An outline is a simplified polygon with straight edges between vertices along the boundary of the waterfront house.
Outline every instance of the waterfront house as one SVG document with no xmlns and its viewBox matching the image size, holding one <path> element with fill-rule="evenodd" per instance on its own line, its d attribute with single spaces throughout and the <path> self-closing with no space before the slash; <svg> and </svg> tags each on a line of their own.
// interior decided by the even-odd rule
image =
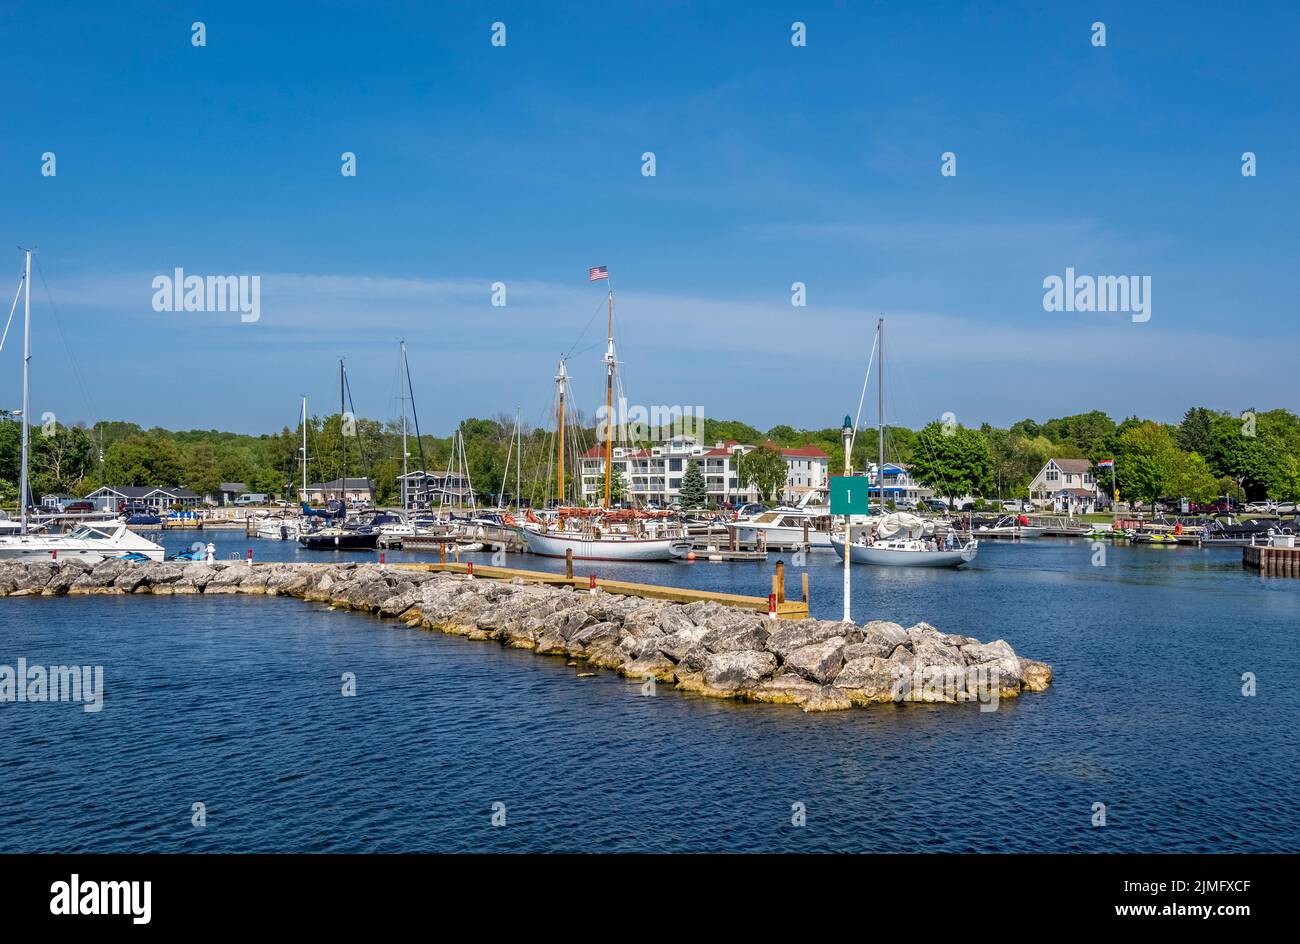
<svg viewBox="0 0 1300 944">
<path fill-rule="evenodd" d="M 193 510 L 201 503 L 202 497 L 188 488 L 176 487 L 160 487 L 149 490 L 144 497 L 144 502 L 160 511 L 178 507 L 183 510 Z"/>
<path fill-rule="evenodd" d="M 249 490 L 247 484 L 242 482 L 221 482 L 217 490 L 209 494 L 209 503 L 224 507 L 233 505 L 236 498 Z"/>
<path fill-rule="evenodd" d="M 146 506 L 158 512 L 164 512 L 174 507 L 189 510 L 198 507 L 202 497 L 187 488 L 144 486 L 102 486 L 86 496 L 85 500 L 93 502 L 98 510 L 115 513 L 129 506 Z"/>
<path fill-rule="evenodd" d="M 1095 512 L 1103 496 L 1092 472 L 1093 464 L 1089 459 L 1051 458 L 1029 484 L 1029 495 L 1035 505 L 1066 514 L 1085 514 Z"/>
<path fill-rule="evenodd" d="M 350 503 L 364 503 L 372 501 L 372 489 L 370 479 L 362 477 L 349 477 L 345 480 L 337 479 L 322 483 L 308 484 L 304 497 L 308 503 L 320 505 L 333 500 L 343 500 Z"/>
<path fill-rule="evenodd" d="M 468 475 L 444 472 L 413 471 L 398 476 L 399 500 L 405 508 L 427 508 L 437 505 L 460 507 L 472 507 L 475 503 L 475 495 Z"/>
<path fill-rule="evenodd" d="M 62 493 L 42 494 L 40 501 L 40 506 L 43 511 L 57 511 L 67 504 L 79 500 L 74 496 Z"/>
<path fill-rule="evenodd" d="M 611 463 L 614 470 L 622 473 L 629 501 L 642 505 L 652 502 L 666 506 L 680 500 L 681 479 L 691 461 L 695 461 L 706 481 L 706 503 L 737 505 L 760 500 L 757 488 L 740 483 L 737 459 L 758 447 L 733 441 L 717 442 L 710 448 L 691 436 L 678 435 L 660 444 L 637 448 L 615 445 L 612 450 Z M 786 462 L 787 473 L 780 500 L 787 503 L 797 503 L 812 491 L 811 502 L 824 501 L 828 487 L 828 455 L 815 446 L 784 448 L 770 442 L 765 444 L 780 451 Z M 582 500 L 589 505 L 599 504 L 604 497 L 605 446 L 598 443 L 582 455 L 580 471 Z"/>
</svg>

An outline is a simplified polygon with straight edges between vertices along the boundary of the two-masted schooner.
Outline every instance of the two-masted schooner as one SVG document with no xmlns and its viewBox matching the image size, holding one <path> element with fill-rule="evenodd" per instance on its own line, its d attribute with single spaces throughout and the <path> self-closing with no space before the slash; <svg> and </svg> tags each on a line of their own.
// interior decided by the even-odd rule
<svg viewBox="0 0 1300 944">
<path fill-rule="evenodd" d="M 571 551 L 574 560 L 632 561 L 666 561 L 688 555 L 692 545 L 682 528 L 659 514 L 635 509 L 614 509 L 611 503 L 614 426 L 613 405 L 617 359 L 613 332 L 614 320 L 614 294 L 611 286 L 608 290 L 607 344 L 603 360 L 606 377 L 603 502 L 599 508 L 565 506 L 564 434 L 565 428 L 564 408 L 569 380 L 565 361 L 561 359 L 556 377 L 558 393 L 557 426 L 559 446 L 559 505 L 552 518 L 544 519 L 530 512 L 522 525 L 505 515 L 506 523 L 512 526 L 535 554 L 552 557 L 567 557 Z M 608 269 L 602 266 L 589 270 L 589 281 L 608 280 Z"/>
</svg>

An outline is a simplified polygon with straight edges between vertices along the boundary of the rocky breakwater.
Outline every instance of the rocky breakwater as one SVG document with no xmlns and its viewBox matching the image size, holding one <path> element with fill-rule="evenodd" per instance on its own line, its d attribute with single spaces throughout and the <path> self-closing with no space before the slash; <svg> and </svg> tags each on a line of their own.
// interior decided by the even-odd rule
<svg viewBox="0 0 1300 944">
<path fill-rule="evenodd" d="M 289 596 L 401 620 L 410 625 L 562 657 L 708 696 L 797 705 L 810 712 L 896 702 L 979 702 L 982 709 L 1025 691 L 1042 692 L 1052 683 L 1051 667 L 1019 656 L 1005 640 L 984 643 L 967 636 L 944 633 L 924 622 L 908 628 L 878 619 L 861 625 L 827 620 L 773 621 L 756 612 L 705 601 L 684 604 L 514 580 L 509 582 L 369 564 L 132 563 L 114 559 L 92 566 L 78 562 L 0 563 L 0 596 L 83 594 L 260 594 Z"/>
</svg>

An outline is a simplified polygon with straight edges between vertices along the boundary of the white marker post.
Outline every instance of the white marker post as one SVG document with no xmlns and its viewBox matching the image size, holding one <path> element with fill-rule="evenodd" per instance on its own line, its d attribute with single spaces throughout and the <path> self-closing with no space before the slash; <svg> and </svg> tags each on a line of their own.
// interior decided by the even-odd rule
<svg viewBox="0 0 1300 944">
<path fill-rule="evenodd" d="M 851 589 L 850 563 L 851 555 L 851 492 L 848 492 L 849 501 L 845 516 L 843 589 L 844 595 L 843 622 L 852 622 L 850 601 Z M 851 467 L 851 452 L 854 429 L 850 417 L 846 415 L 842 430 L 845 458 L 845 470 L 846 484 L 850 481 Z"/>
</svg>

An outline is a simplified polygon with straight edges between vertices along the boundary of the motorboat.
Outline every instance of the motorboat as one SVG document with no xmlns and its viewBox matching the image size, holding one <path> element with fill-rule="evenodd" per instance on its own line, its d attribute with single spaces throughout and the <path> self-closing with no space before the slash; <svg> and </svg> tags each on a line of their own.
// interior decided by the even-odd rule
<svg viewBox="0 0 1300 944">
<path fill-rule="evenodd" d="M 1007 515 L 995 519 L 973 520 L 970 525 L 970 532 L 980 538 L 996 538 L 1017 540 L 1038 538 L 1043 535 L 1044 529 L 1030 524 L 1028 518 L 1022 515 L 1017 516 Z"/>
<path fill-rule="evenodd" d="M 1200 541 L 1202 547 L 1226 547 L 1267 546 L 1274 534 L 1293 534 L 1293 526 L 1284 525 L 1281 521 L 1264 521 L 1254 520 L 1239 522 L 1230 518 L 1226 522 L 1215 520 L 1203 529 Z"/>
<path fill-rule="evenodd" d="M 303 529 L 302 519 L 297 517 L 280 517 L 269 516 L 259 519 L 256 528 L 256 534 L 258 538 L 268 540 L 296 540 Z"/>
<path fill-rule="evenodd" d="M 810 549 L 830 550 L 831 546 L 831 519 L 827 510 L 819 506 L 780 507 L 760 514 L 749 520 L 741 520 L 729 523 L 727 527 L 737 544 L 764 544 L 770 547 L 806 546 Z"/>
<path fill-rule="evenodd" d="M 75 560 L 93 564 L 109 559 L 137 555 L 152 561 L 163 561 L 165 554 L 164 547 L 131 530 L 124 522 L 82 524 L 67 535 L 40 535 L 36 534 L 0 536 L 0 560 Z"/>
</svg>

